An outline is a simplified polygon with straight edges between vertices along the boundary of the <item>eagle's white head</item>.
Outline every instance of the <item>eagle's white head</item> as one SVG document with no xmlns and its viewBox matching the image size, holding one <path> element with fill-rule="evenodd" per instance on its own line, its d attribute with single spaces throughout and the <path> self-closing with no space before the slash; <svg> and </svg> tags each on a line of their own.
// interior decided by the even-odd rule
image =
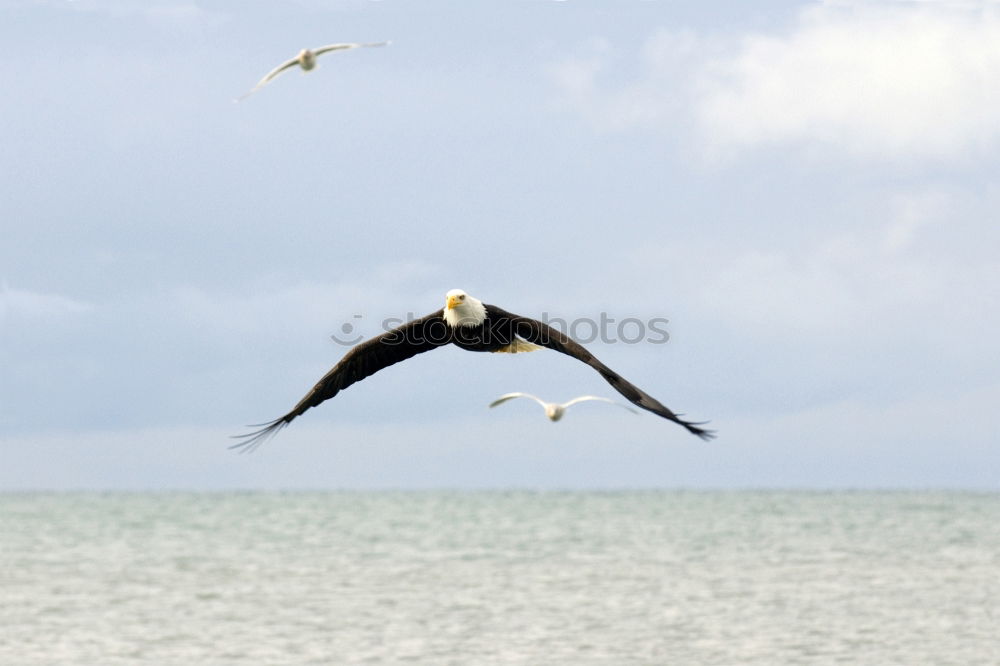
<svg viewBox="0 0 1000 666">
<path fill-rule="evenodd" d="M 452 327 L 463 326 L 479 326 L 486 320 L 486 309 L 482 302 L 460 289 L 453 289 L 446 293 L 446 304 L 442 314 L 447 324 Z"/>
</svg>

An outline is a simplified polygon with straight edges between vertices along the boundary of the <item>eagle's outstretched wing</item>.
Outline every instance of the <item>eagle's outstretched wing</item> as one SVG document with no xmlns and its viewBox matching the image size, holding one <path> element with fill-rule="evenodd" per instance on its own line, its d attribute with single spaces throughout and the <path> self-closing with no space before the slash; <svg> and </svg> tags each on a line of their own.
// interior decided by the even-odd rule
<svg viewBox="0 0 1000 666">
<path fill-rule="evenodd" d="M 314 386 L 288 413 L 270 422 L 262 424 L 258 430 L 233 437 L 243 440 L 230 447 L 251 451 L 275 434 L 302 413 L 337 395 L 340 391 L 389 366 L 422 353 L 449 343 L 453 338 L 440 310 L 420 319 L 416 319 L 359 344 L 353 348 L 329 371 Z"/>
<path fill-rule="evenodd" d="M 690 432 L 706 440 L 714 437 L 714 431 L 702 428 L 703 422 L 691 422 L 683 419 L 677 414 L 606 366 L 585 348 L 560 331 L 538 320 L 504 312 L 493 306 L 488 306 L 498 315 L 510 317 L 517 335 L 532 343 L 557 351 L 582 361 L 599 372 L 611 386 L 635 405 L 681 425 Z"/>
</svg>

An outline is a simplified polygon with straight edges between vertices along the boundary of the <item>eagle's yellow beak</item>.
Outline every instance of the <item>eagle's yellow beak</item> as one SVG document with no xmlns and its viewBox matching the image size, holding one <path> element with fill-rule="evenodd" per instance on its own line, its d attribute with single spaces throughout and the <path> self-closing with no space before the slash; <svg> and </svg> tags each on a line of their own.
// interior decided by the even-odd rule
<svg viewBox="0 0 1000 666">
<path fill-rule="evenodd" d="M 461 304 L 461 300 L 456 296 L 449 296 L 447 300 L 446 306 L 449 310 L 454 308 Z"/>
</svg>

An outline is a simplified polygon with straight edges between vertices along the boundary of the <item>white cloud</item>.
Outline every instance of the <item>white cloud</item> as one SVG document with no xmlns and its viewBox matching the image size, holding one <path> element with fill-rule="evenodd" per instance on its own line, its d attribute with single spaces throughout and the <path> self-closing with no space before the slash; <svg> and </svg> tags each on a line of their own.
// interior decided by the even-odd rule
<svg viewBox="0 0 1000 666">
<path fill-rule="evenodd" d="M 34 8 L 40 5 L 68 11 L 119 18 L 141 17 L 153 25 L 169 29 L 189 30 L 209 25 L 218 25 L 228 20 L 227 15 L 215 9 L 207 9 L 199 0 L 149 0 L 139 3 L 123 0 L 0 0 L 0 9 L 8 8 L 19 9 L 26 7 Z"/>
<path fill-rule="evenodd" d="M 883 242 L 886 249 L 892 252 L 902 252 L 913 243 L 922 228 L 946 218 L 949 213 L 949 209 L 954 207 L 953 196 L 943 190 L 931 190 L 914 194 L 900 194 L 894 197 L 892 203 L 893 215 L 885 231 Z"/>
<path fill-rule="evenodd" d="M 696 109 L 704 133 L 720 148 L 740 148 L 771 143 L 823 144 L 859 157 L 915 157 L 954 158 L 992 148 L 1000 135 L 1000 23 L 993 14 L 948 7 L 872 4 L 842 8 L 823 7 L 804 12 L 794 30 L 783 36 L 758 35 L 745 38 L 736 55 L 706 68 Z"/>
<path fill-rule="evenodd" d="M 769 243 L 721 240 L 674 242 L 666 246 L 643 248 L 621 262 L 651 273 L 666 266 L 674 293 L 685 294 L 699 315 L 758 339 L 807 339 L 833 341 L 842 346 L 892 341 L 906 331 L 905 339 L 951 340 L 969 358 L 986 351 L 1000 322 L 993 308 L 983 306 L 1000 296 L 1000 262 L 989 249 L 997 240 L 989 216 L 997 195 L 978 198 L 965 189 L 931 188 L 893 194 L 882 207 L 850 225 L 815 230 L 801 241 Z"/>
<path fill-rule="evenodd" d="M 0 321 L 4 321 L 9 317 L 56 317 L 87 312 L 94 308 L 91 304 L 60 295 L 11 288 L 3 282 L 0 286 Z"/>
<path fill-rule="evenodd" d="M 443 301 L 443 294 L 419 289 L 419 285 L 433 282 L 439 271 L 436 266 L 423 262 L 384 262 L 377 265 L 366 275 L 334 282 L 299 281 L 289 284 L 274 280 L 262 280 L 258 287 L 245 293 L 211 291 L 194 286 L 183 286 L 171 290 L 163 307 L 173 320 L 186 321 L 204 333 L 230 339 L 234 336 L 259 336 L 262 330 L 271 335 L 287 339 L 304 335 L 315 337 L 318 331 L 342 334 L 345 340 L 361 335 L 365 337 L 382 332 L 382 320 L 388 317 L 403 319 L 408 315 L 423 316 Z M 351 329 L 344 333 L 342 325 Z M 418 295 L 414 298 L 414 286 Z"/>
<path fill-rule="evenodd" d="M 659 31 L 644 45 L 639 73 L 633 77 L 616 68 L 611 47 L 563 62 L 550 70 L 560 95 L 599 128 L 657 127 L 683 136 L 693 124 L 699 147 L 717 159 L 767 145 L 794 146 L 810 153 L 833 153 L 860 159 L 893 160 L 907 159 L 966 160 L 990 153 L 1000 140 L 1000 20 L 993 10 L 953 4 L 871 2 L 841 5 L 827 4 L 802 11 L 787 31 L 731 36 L 696 34 L 689 31 Z"/>
<path fill-rule="evenodd" d="M 621 130 L 636 126 L 662 126 L 686 121 L 685 115 L 690 103 L 692 75 L 704 58 L 706 49 L 710 49 L 710 41 L 689 30 L 670 31 L 661 29 L 643 45 L 638 72 L 630 78 L 620 75 L 621 53 L 604 40 L 594 40 L 583 47 L 582 53 L 551 64 L 547 71 L 560 96 L 563 106 L 575 110 L 595 127 L 604 130 Z"/>
</svg>

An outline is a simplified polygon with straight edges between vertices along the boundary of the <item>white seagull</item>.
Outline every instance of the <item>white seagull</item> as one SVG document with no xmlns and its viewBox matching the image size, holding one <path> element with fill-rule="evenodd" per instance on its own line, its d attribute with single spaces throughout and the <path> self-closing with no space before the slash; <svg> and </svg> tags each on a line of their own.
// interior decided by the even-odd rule
<svg viewBox="0 0 1000 666">
<path fill-rule="evenodd" d="M 387 46 L 390 41 L 374 43 L 343 43 L 333 44 L 313 49 L 302 49 L 297 56 L 279 65 L 262 78 L 255 87 L 234 101 L 241 101 L 261 88 L 286 70 L 298 65 L 305 72 L 311 71 L 317 67 L 317 57 L 331 51 L 344 50 L 362 47 L 378 47 Z"/>
<path fill-rule="evenodd" d="M 533 395 L 521 392 L 514 392 L 503 395 L 488 406 L 491 408 L 513 399 L 520 398 L 528 398 L 533 400 L 544 408 L 546 416 L 553 422 L 559 421 L 569 407 L 575 404 L 587 401 L 600 401 L 616 405 L 633 413 L 637 413 L 636 411 L 626 406 L 609 399 L 601 397 L 588 395 L 577 397 L 563 404 L 551 403 L 546 402 Z"/>
</svg>

